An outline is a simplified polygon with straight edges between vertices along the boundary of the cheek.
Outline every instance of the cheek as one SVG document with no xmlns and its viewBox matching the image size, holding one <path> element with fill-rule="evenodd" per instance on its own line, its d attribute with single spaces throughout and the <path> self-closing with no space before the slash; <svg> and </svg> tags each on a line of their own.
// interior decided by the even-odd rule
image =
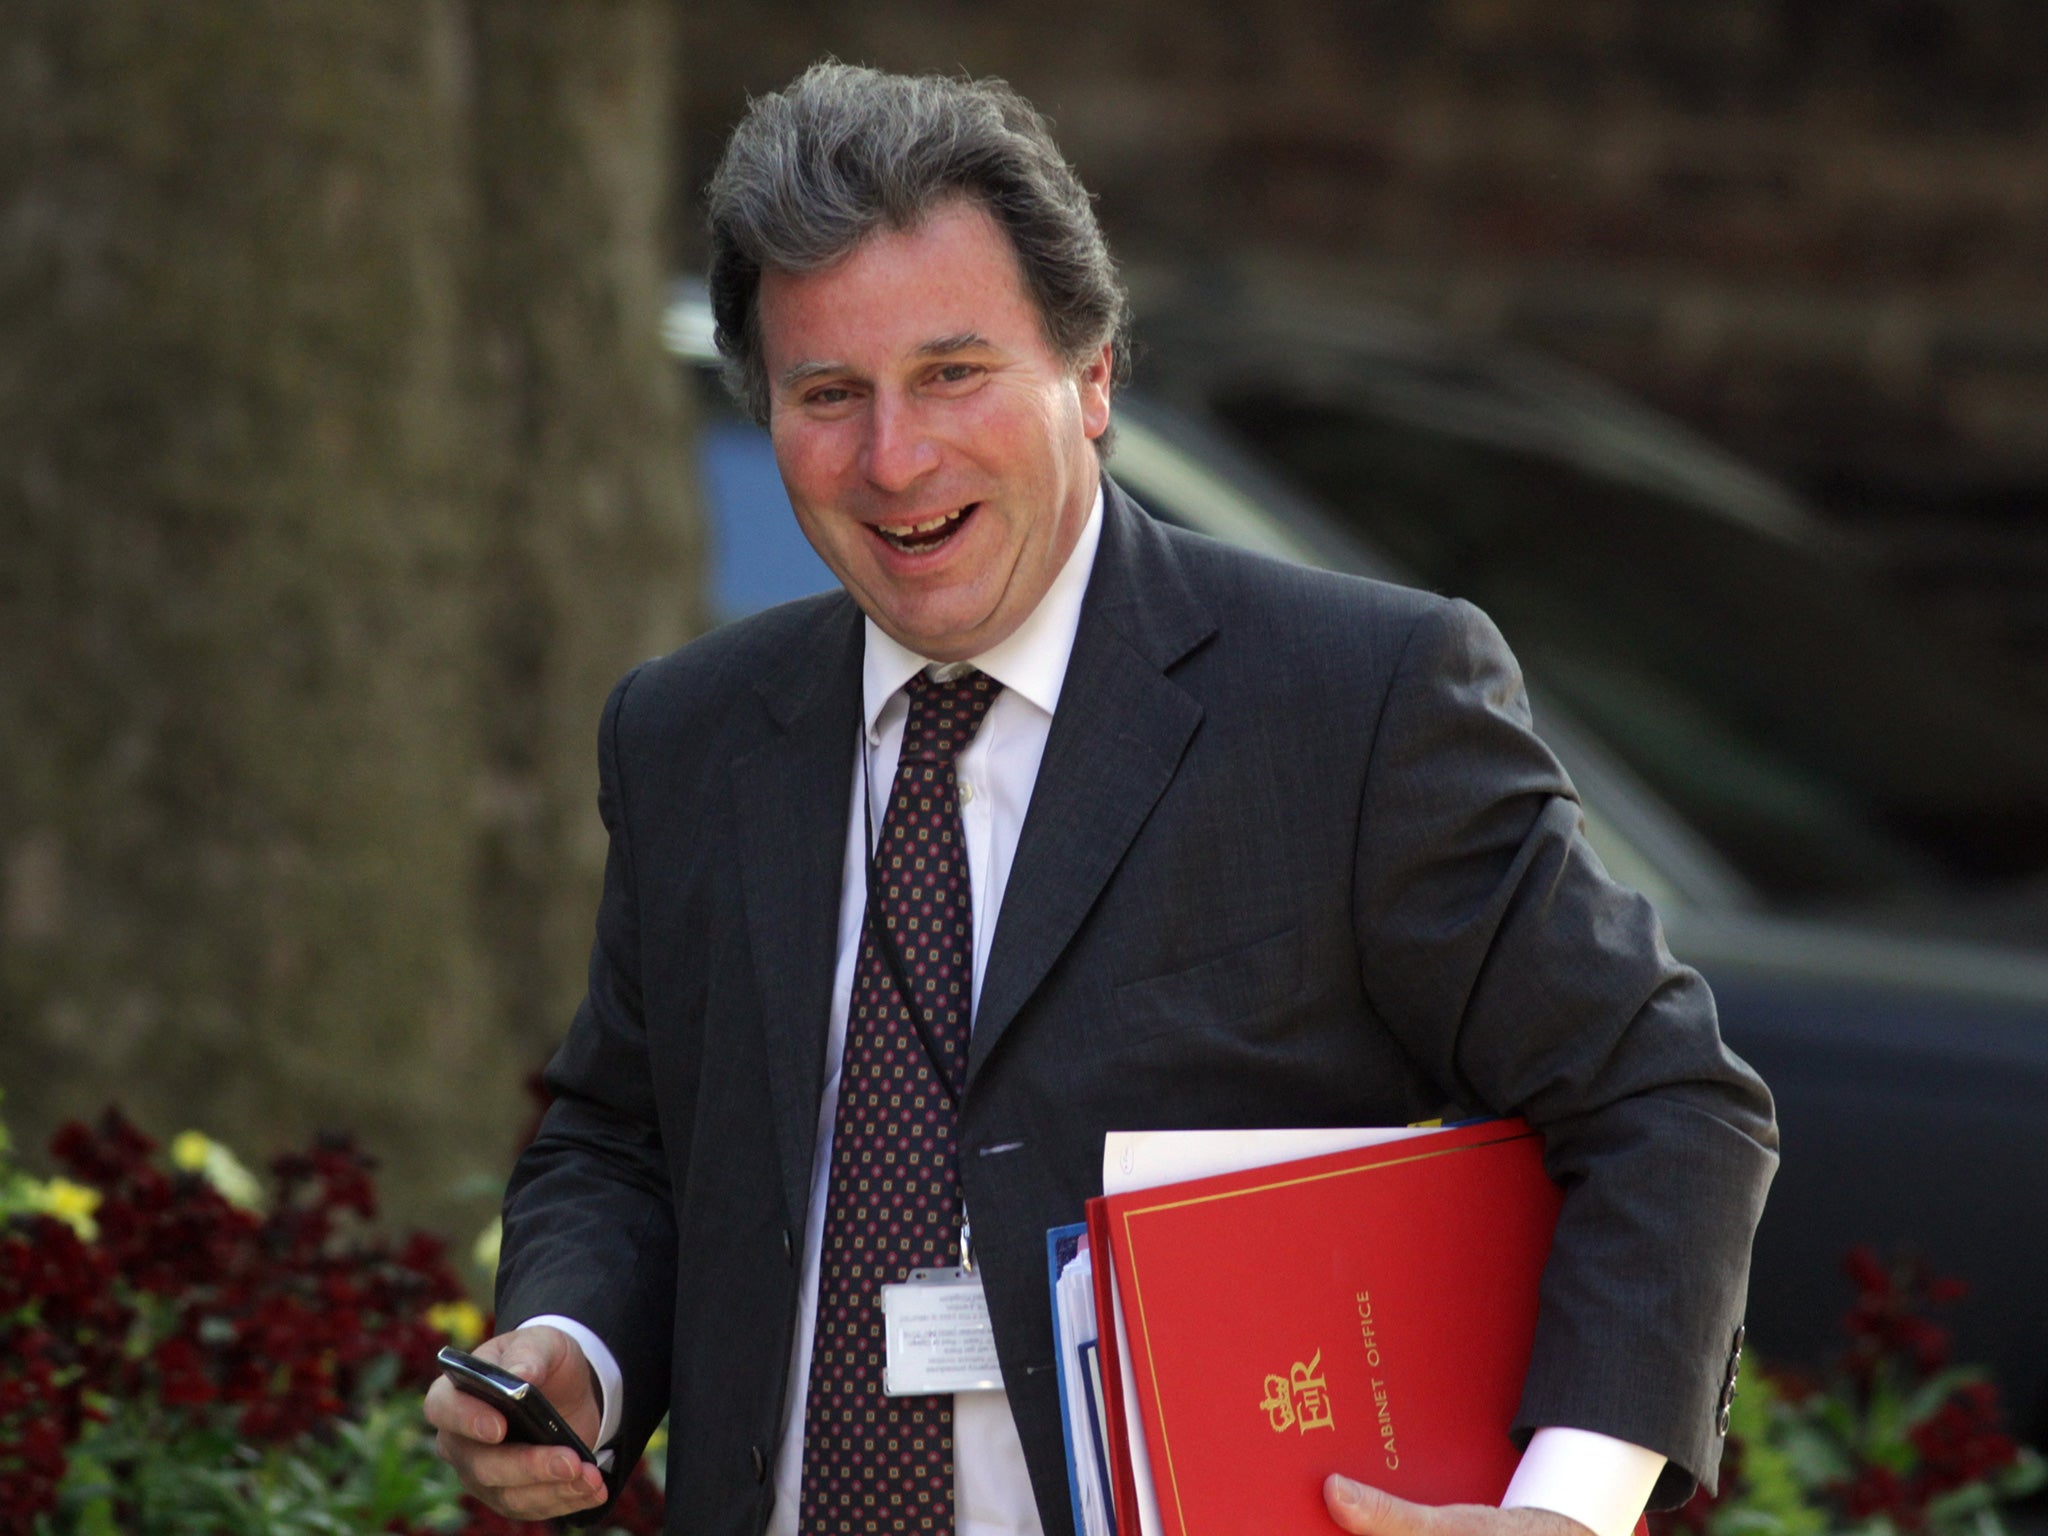
<svg viewBox="0 0 2048 1536">
<path fill-rule="evenodd" d="M 793 503 L 816 503 L 830 499 L 840 474 L 838 467 L 839 454 L 831 436 L 808 426 L 770 433 L 772 448 L 779 472 Z"/>
<path fill-rule="evenodd" d="M 970 455 L 992 470 L 1012 479 L 1036 479 L 1045 476 L 1049 444 L 1063 440 L 1064 433 L 1073 431 L 1077 405 L 1070 392 L 1042 388 L 1021 394 L 987 392 L 976 400 L 977 409 L 962 418 L 960 439 Z"/>
</svg>

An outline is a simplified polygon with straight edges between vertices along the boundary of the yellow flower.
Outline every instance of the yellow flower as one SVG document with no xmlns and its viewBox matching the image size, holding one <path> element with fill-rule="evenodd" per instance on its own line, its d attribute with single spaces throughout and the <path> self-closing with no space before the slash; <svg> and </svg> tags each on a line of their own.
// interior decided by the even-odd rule
<svg viewBox="0 0 2048 1536">
<path fill-rule="evenodd" d="M 488 1275 L 495 1275 L 499 1261 L 502 1237 L 502 1217 L 494 1219 L 479 1235 L 472 1250 L 472 1261 Z"/>
<path fill-rule="evenodd" d="M 96 1239 L 97 1229 L 93 1214 L 103 1199 L 99 1191 L 61 1178 L 53 1178 L 42 1185 L 36 1192 L 36 1207 L 42 1212 L 66 1223 L 83 1239 L 90 1241 Z"/>
<path fill-rule="evenodd" d="M 471 1302 L 464 1299 L 434 1305 L 427 1312 L 428 1323 L 446 1333 L 459 1347 L 470 1348 L 482 1338 L 484 1322 L 483 1313 Z"/>
<path fill-rule="evenodd" d="M 258 1181 L 227 1147 L 197 1131 L 188 1129 L 172 1140 L 169 1153 L 173 1164 L 184 1171 L 201 1174 L 228 1202 L 254 1210 L 261 1205 L 261 1187 Z"/>
<path fill-rule="evenodd" d="M 203 1168 L 208 1150 L 215 1144 L 200 1131 L 188 1129 L 173 1139 L 169 1150 L 171 1159 L 175 1166 L 189 1172 L 198 1172 Z"/>
</svg>

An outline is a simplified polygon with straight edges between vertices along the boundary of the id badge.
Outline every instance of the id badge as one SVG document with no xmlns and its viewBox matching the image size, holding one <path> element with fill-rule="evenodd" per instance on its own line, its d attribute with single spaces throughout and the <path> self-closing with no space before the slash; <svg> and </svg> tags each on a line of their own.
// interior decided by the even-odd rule
<svg viewBox="0 0 2048 1536">
<path fill-rule="evenodd" d="M 884 1393 L 891 1396 L 930 1395 L 1003 1388 L 1000 1367 L 980 1277 L 956 1267 L 913 1270 L 906 1282 L 881 1286 L 880 1293 L 885 1325 Z"/>
</svg>

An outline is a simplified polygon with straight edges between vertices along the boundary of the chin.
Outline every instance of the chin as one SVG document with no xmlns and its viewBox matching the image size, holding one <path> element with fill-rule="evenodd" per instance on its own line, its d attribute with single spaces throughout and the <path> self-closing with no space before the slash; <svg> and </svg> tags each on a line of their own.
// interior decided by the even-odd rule
<svg viewBox="0 0 2048 1536">
<path fill-rule="evenodd" d="M 890 614 L 881 626 L 901 643 L 923 655 L 937 661 L 962 660 L 988 648 L 994 641 L 983 638 L 995 632 L 990 613 L 963 614 L 956 617 L 922 610 L 914 615 Z"/>
</svg>

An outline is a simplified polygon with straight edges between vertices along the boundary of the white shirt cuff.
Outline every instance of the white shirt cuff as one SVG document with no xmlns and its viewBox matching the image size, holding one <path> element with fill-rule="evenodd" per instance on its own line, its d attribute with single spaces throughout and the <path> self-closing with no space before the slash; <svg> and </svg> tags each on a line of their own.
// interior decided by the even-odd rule
<svg viewBox="0 0 2048 1536">
<path fill-rule="evenodd" d="M 1611 1436 L 1573 1428 L 1543 1427 L 1535 1432 L 1501 1501 L 1501 1508 L 1534 1507 L 1565 1515 L 1590 1529 L 1597 1536 L 1629 1536 L 1642 1514 L 1667 1457 Z"/>
<path fill-rule="evenodd" d="M 597 1376 L 601 1399 L 601 1423 L 591 1448 L 601 1469 L 610 1472 L 615 1458 L 610 1443 L 618 1432 L 623 1400 L 623 1377 L 615 1357 L 606 1344 L 585 1325 L 561 1315 L 545 1314 L 528 1319 L 521 1327 L 550 1326 L 566 1334 L 578 1344 Z"/>
</svg>

